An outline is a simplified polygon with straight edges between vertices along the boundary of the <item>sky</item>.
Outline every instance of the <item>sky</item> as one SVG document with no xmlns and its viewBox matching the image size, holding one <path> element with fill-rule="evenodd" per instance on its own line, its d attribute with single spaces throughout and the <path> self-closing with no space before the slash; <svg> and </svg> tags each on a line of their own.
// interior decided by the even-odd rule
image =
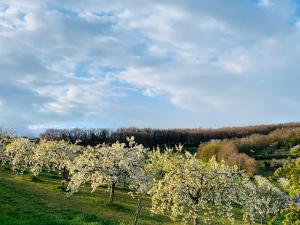
<svg viewBox="0 0 300 225">
<path fill-rule="evenodd" d="M 158 128 L 215 127 L 300 121 L 300 14 L 299 9 L 300 1 L 289 0 L 155 0 L 151 1 L 141 0 L 108 1 L 104 0 L 43 0 L 0 0 L 0 126 L 13 129 L 20 134 L 35 135 L 48 128 L 112 128 L 133 126 Z"/>
</svg>

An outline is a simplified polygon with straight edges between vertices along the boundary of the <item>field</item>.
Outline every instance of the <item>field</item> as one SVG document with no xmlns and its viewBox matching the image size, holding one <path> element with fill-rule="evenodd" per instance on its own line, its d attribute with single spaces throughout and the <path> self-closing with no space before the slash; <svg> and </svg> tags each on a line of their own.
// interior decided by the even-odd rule
<svg viewBox="0 0 300 225">
<path fill-rule="evenodd" d="M 56 174 L 42 174 L 35 182 L 30 175 L 13 175 L 9 169 L 1 167 L 0 172 L 0 224 L 3 225 L 123 225 L 132 224 L 134 216 L 136 201 L 129 195 L 127 190 L 123 190 L 117 189 L 115 201 L 113 204 L 109 204 L 107 199 L 108 195 L 105 188 L 98 189 L 95 193 L 91 194 L 90 189 L 86 187 L 82 188 L 80 192 L 69 198 L 67 197 L 66 193 L 59 189 L 60 182 Z M 166 217 L 162 216 L 155 216 L 151 215 L 149 210 L 150 204 L 150 200 L 146 199 L 144 203 L 145 207 L 142 212 L 141 219 L 138 224 L 148 225 L 165 224 L 179 225 L 181 223 L 172 221 Z M 236 209 L 236 224 L 242 224 L 241 216 Z"/>
<path fill-rule="evenodd" d="M 134 138 L 128 138 L 128 143 L 120 143 L 92 146 L 84 146 L 62 140 L 32 140 L 25 138 L 3 138 L 1 146 L 0 187 L 0 224 L 9 225 L 93 225 L 134 225 L 139 200 L 130 195 L 130 191 L 143 197 L 143 206 L 138 219 L 138 225 L 155 225 L 162 224 L 177 225 L 185 223 L 190 224 L 232 224 L 229 220 L 234 218 L 235 224 L 268 224 L 267 215 L 271 213 L 274 225 L 280 224 L 285 219 L 278 213 L 289 209 L 295 219 L 286 216 L 289 225 L 298 222 L 299 214 L 295 205 L 297 194 L 300 133 L 300 128 L 295 129 L 277 130 L 268 135 L 257 135 L 236 139 L 214 140 L 202 144 L 199 148 L 189 146 L 186 153 L 180 146 L 160 150 L 148 151 L 144 146 L 136 144 Z M 62 180 L 69 180 L 68 187 L 70 194 L 61 185 Z M 272 179 L 266 179 L 276 172 Z M 96 192 L 91 194 L 92 186 Z M 233 169 L 231 165 L 239 165 Z M 179 219 L 174 221 L 169 217 Z"/>
</svg>

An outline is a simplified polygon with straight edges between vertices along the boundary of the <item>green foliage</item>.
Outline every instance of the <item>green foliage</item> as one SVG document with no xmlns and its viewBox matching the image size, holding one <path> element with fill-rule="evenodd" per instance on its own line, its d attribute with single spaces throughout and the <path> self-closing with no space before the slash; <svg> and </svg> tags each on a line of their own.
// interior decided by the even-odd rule
<svg viewBox="0 0 300 225">
<path fill-rule="evenodd" d="M 271 220 L 267 223 L 270 225 L 275 225 L 281 223 L 279 224 L 286 225 L 300 225 L 300 208 L 299 204 L 298 206 L 294 204 L 290 204 L 289 207 L 286 208 L 281 210 L 274 214 L 271 214 Z"/>
<path fill-rule="evenodd" d="M 277 177 L 284 177 L 288 182 L 285 188 L 290 194 L 291 195 L 296 197 L 300 197 L 300 157 L 295 160 L 285 164 L 284 166 L 276 170 L 274 174 Z"/>
<path fill-rule="evenodd" d="M 208 142 L 200 146 L 198 150 L 198 155 L 201 159 L 204 162 L 208 162 L 211 158 L 215 156 L 215 158 L 222 147 L 222 145 L 223 145 L 221 141 L 210 141 L 212 142 Z"/>
<path fill-rule="evenodd" d="M 291 197 L 295 197 L 295 199 L 299 199 L 300 195 L 300 157 L 299 157 L 293 161 L 287 162 L 284 166 L 280 168 L 275 171 L 274 176 L 277 177 L 282 187 L 289 193 Z M 289 207 L 286 208 L 281 210 L 274 214 L 272 219 L 269 224 L 274 224 L 279 220 L 284 225 L 288 225 L 292 224 L 295 225 L 299 225 L 300 223 L 300 205 L 296 203 L 291 202 L 289 206 Z M 295 153 L 299 151 L 299 147 L 297 146 L 291 149 L 291 150 L 295 152 Z"/>
<path fill-rule="evenodd" d="M 300 153 L 300 145 L 297 145 L 291 148 L 291 153 L 294 154 Z"/>
</svg>

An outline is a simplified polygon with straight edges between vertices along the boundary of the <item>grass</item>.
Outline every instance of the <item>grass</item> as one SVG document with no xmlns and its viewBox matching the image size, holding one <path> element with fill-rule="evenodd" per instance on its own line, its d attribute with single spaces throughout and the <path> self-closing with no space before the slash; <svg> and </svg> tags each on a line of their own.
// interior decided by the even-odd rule
<svg viewBox="0 0 300 225">
<path fill-rule="evenodd" d="M 8 169 L 0 168 L 0 225 L 25 225 L 29 224 L 46 225 L 84 225 L 112 225 L 131 224 L 133 220 L 133 216 L 135 211 L 136 199 L 132 199 L 127 190 L 116 190 L 116 201 L 112 204 L 108 203 L 108 195 L 106 188 L 102 188 L 91 195 L 89 187 L 83 187 L 80 192 L 71 197 L 67 197 L 66 192 L 59 190 L 60 181 L 52 174 L 44 174 L 33 181 L 31 175 L 13 175 Z M 163 224 L 177 224 L 162 216 L 152 216 L 149 212 L 150 202 L 147 198 L 146 206 L 141 215 L 140 224 L 150 225 Z"/>
<path fill-rule="evenodd" d="M 300 153 L 296 154 L 291 153 L 290 149 L 286 147 L 287 148 L 280 148 L 276 149 L 270 148 L 263 149 L 254 154 L 253 153 L 253 157 L 257 160 L 261 160 L 276 159 L 286 159 L 290 157 L 292 158 L 296 158 L 300 156 Z"/>
<path fill-rule="evenodd" d="M 43 174 L 34 180 L 29 174 L 21 175 L 14 175 L 6 168 L 0 167 L 0 224 L 3 225 L 123 225 L 132 224 L 137 200 L 132 198 L 129 194 L 127 190 L 117 189 L 114 204 L 108 203 L 108 194 L 105 188 L 101 188 L 91 195 L 90 189 L 87 185 L 80 189 L 80 192 L 71 197 L 67 197 L 66 193 L 59 189 L 60 182 L 56 174 Z M 146 199 L 144 207 L 138 225 L 156 225 L 160 224 L 171 225 L 178 225 L 181 223 L 172 221 L 165 216 L 151 215 L 150 210 L 150 200 Z M 235 210 L 236 220 L 236 224 L 243 224 L 242 217 L 237 208 Z"/>
</svg>

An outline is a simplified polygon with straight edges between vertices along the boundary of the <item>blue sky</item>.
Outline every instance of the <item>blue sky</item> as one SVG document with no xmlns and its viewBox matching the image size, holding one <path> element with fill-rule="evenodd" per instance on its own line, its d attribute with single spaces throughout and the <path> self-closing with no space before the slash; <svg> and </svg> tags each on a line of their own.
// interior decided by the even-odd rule
<svg viewBox="0 0 300 225">
<path fill-rule="evenodd" d="M 152 1 L 136 0 L 120 1 L 108 0 L 63 1 L 1 0 L 0 5 L 0 125 L 14 129 L 21 134 L 37 134 L 46 128 L 97 127 L 114 128 L 128 126 L 165 128 L 182 127 L 213 127 L 294 121 L 300 121 L 300 93 L 299 89 L 300 77 L 300 23 L 299 2 L 290 0 L 204 0 Z"/>
</svg>

